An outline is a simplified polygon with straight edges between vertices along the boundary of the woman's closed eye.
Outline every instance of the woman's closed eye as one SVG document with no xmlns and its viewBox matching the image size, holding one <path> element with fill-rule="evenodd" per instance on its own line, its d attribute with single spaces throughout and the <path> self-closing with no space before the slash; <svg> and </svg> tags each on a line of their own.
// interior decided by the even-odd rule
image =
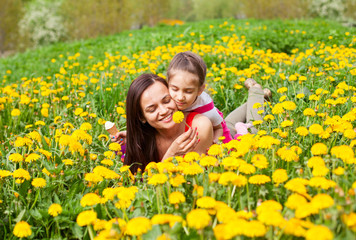
<svg viewBox="0 0 356 240">
<path fill-rule="evenodd" d="M 145 111 L 151 113 L 155 111 L 156 107 L 152 106 L 150 106 L 146 108 Z"/>
<path fill-rule="evenodd" d="M 171 99 L 172 99 L 170 95 L 165 96 L 162 100 L 162 103 L 166 104 L 170 103 Z"/>
</svg>

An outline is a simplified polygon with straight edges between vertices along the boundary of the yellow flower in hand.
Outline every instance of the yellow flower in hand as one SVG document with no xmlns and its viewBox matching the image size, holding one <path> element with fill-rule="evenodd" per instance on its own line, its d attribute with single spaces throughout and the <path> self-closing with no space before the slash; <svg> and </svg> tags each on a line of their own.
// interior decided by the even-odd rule
<svg viewBox="0 0 356 240">
<path fill-rule="evenodd" d="M 183 112 L 179 111 L 176 111 L 173 115 L 173 121 L 176 123 L 180 123 L 184 120 L 184 116 Z"/>
</svg>

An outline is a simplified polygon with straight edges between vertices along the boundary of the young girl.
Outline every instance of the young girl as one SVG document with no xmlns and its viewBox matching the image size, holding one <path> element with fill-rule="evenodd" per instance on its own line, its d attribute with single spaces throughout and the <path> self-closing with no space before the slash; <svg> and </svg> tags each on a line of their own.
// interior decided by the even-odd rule
<svg viewBox="0 0 356 240">
<path fill-rule="evenodd" d="M 270 97 L 270 92 L 268 89 L 262 90 L 261 86 L 252 79 L 247 79 L 245 85 L 247 89 L 254 89 L 253 91 L 249 91 L 249 96 L 248 103 L 244 104 L 227 117 L 229 126 L 228 126 L 223 118 L 223 114 L 215 107 L 212 99 L 204 90 L 206 85 L 205 80 L 207 69 L 206 65 L 200 56 L 192 52 L 187 51 L 176 54 L 170 63 L 167 71 L 169 92 L 172 98 L 176 103 L 180 111 L 189 112 L 193 111 L 206 116 L 212 122 L 214 133 L 213 140 L 215 144 L 218 141 L 219 137 L 224 136 L 224 143 L 229 142 L 232 138 L 230 133 L 230 129 L 235 137 L 248 133 L 248 128 L 252 127 L 251 120 L 263 119 L 257 113 L 257 109 L 252 109 L 251 103 L 259 102 L 263 105 L 264 97 Z M 235 122 L 236 118 L 240 120 L 239 122 Z"/>
<path fill-rule="evenodd" d="M 170 63 L 167 71 L 169 91 L 172 98 L 176 103 L 180 111 L 189 112 L 193 111 L 204 115 L 209 118 L 213 125 L 214 134 L 213 139 L 214 143 L 217 143 L 219 137 L 223 136 L 226 138 L 222 142 L 227 142 L 233 140 L 223 118 L 223 114 L 215 107 L 212 98 L 204 91 L 205 87 L 205 79 L 207 68 L 201 57 L 194 53 L 190 52 L 181 52 L 174 56 L 174 57 Z"/>
</svg>

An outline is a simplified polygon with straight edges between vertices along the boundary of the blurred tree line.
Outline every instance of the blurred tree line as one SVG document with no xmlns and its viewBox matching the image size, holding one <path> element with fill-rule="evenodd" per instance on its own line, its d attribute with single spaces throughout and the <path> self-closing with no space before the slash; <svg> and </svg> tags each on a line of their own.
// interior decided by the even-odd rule
<svg viewBox="0 0 356 240">
<path fill-rule="evenodd" d="M 0 0 L 0 56 L 5 52 L 20 51 L 30 47 L 36 47 L 60 41 L 66 41 L 89 38 L 116 33 L 126 29 L 137 29 L 145 25 L 153 26 L 163 19 L 177 19 L 185 21 L 193 21 L 217 18 L 245 18 L 268 19 L 274 18 L 285 19 L 320 17 L 346 22 L 355 21 L 356 17 L 356 0 L 231 0 L 108 0 Z"/>
</svg>

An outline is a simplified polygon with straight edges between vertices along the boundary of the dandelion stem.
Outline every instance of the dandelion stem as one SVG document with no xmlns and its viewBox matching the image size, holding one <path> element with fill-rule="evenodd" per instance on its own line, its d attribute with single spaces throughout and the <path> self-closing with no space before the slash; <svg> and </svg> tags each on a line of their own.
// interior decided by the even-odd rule
<svg viewBox="0 0 356 240">
<path fill-rule="evenodd" d="M 247 194 L 247 202 L 248 210 L 250 211 L 249 195 L 249 185 L 247 182 L 246 186 Z"/>
<path fill-rule="evenodd" d="M 89 234 L 91 240 L 95 239 L 94 238 L 94 234 L 92 229 L 90 225 L 87 225 L 87 227 Z"/>
<path fill-rule="evenodd" d="M 31 211 L 32 209 L 36 203 L 39 195 L 39 191 L 38 189 L 36 195 L 35 200 L 30 209 Z"/>
<path fill-rule="evenodd" d="M 231 186 L 229 183 L 228 187 L 227 200 L 227 202 L 229 207 L 231 207 Z"/>
<path fill-rule="evenodd" d="M 159 191 L 158 187 L 159 189 L 158 185 L 156 188 L 156 192 L 157 196 L 156 194 L 157 205 L 157 209 L 159 214 L 161 214 L 160 200 L 159 193 L 160 195 Z"/>
</svg>

